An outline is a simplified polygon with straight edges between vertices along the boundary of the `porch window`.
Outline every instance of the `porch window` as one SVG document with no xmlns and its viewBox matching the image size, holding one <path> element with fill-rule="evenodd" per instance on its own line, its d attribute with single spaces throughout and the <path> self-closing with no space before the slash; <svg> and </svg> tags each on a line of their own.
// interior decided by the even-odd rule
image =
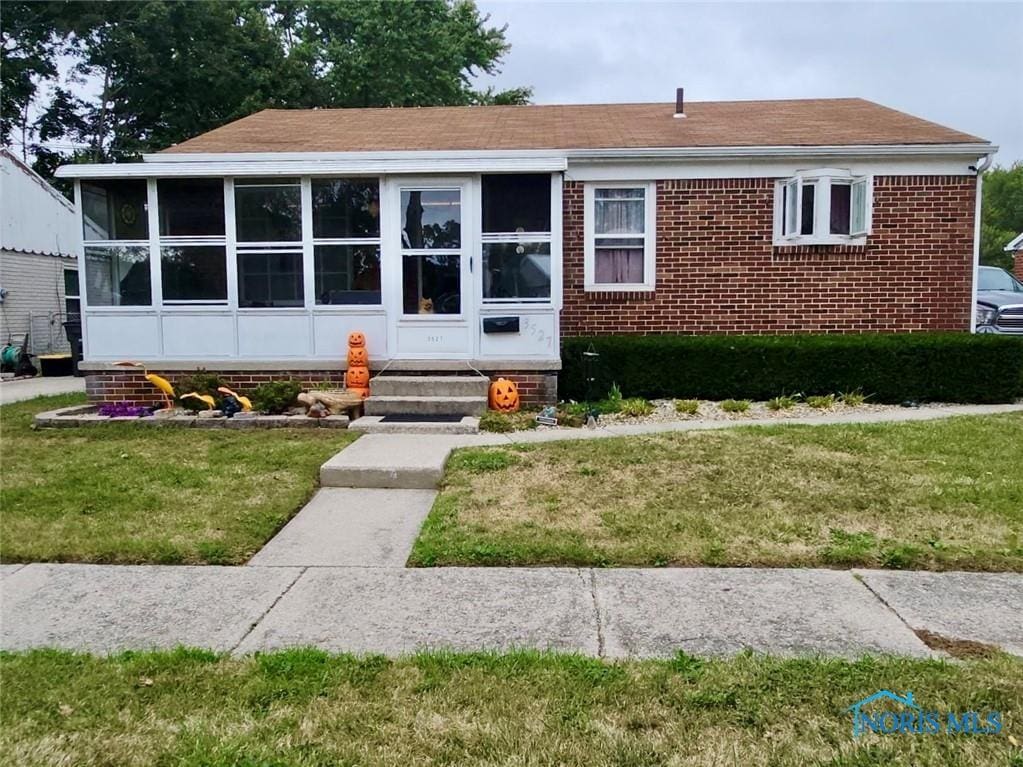
<svg viewBox="0 0 1023 767">
<path fill-rule="evenodd" d="M 240 179 L 235 181 L 234 189 L 237 242 L 300 242 L 302 238 L 301 229 L 301 185 L 299 179 Z"/>
<path fill-rule="evenodd" d="M 590 184 L 584 189 L 584 226 L 586 231 L 584 269 L 584 281 L 586 290 L 605 290 L 624 291 L 653 290 L 655 283 L 655 184 L 616 185 Z"/>
<path fill-rule="evenodd" d="M 243 309 L 303 307 L 305 303 L 302 234 L 302 186 L 298 178 L 251 179 L 236 179 L 234 183 L 235 222 L 237 244 L 236 255 L 238 282 L 238 307 Z"/>
<path fill-rule="evenodd" d="M 238 286 L 240 308 L 275 308 L 304 306 L 302 251 L 272 250 L 263 250 L 254 252 L 238 252 L 237 257 L 239 279 Z"/>
<path fill-rule="evenodd" d="M 315 179 L 311 181 L 315 299 L 318 305 L 379 305 L 381 301 L 380 210 L 378 179 Z"/>
<path fill-rule="evenodd" d="M 549 302 L 551 295 L 551 180 L 548 174 L 495 174 L 482 176 L 482 264 L 483 300 L 487 303 Z"/>
<path fill-rule="evenodd" d="M 193 304 L 222 305 L 227 303 L 227 261 L 224 183 L 222 179 L 160 179 L 157 183 L 157 205 L 159 225 L 160 265 L 163 305 Z"/>
<path fill-rule="evenodd" d="M 80 186 L 83 217 L 83 241 L 85 253 L 85 295 L 88 305 L 99 307 L 128 306 L 148 306 L 152 304 L 149 252 L 148 201 L 147 181 L 142 180 L 82 181 Z"/>
<path fill-rule="evenodd" d="M 854 177 L 850 172 L 839 169 L 820 169 L 803 172 L 794 177 L 778 182 L 776 189 L 774 244 L 863 244 L 869 225 L 871 198 L 870 179 L 866 177 Z"/>
</svg>

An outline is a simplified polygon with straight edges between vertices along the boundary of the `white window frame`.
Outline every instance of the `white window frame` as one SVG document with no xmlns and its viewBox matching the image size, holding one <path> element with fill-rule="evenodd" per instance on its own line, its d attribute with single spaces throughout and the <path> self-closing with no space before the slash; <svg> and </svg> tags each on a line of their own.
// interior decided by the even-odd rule
<svg viewBox="0 0 1023 767">
<path fill-rule="evenodd" d="M 849 169 L 822 168 L 800 171 L 788 178 L 780 179 L 775 182 L 775 191 L 773 225 L 773 245 L 778 246 L 790 246 L 815 244 L 863 246 L 871 232 L 872 222 L 873 177 L 869 175 L 854 175 Z M 834 234 L 830 233 L 831 187 L 833 182 L 850 186 L 850 234 Z M 814 225 L 812 234 L 801 234 L 803 188 L 808 185 L 815 185 L 814 202 Z M 857 189 L 863 189 L 864 203 L 862 227 L 854 227 L 855 218 L 853 204 Z M 796 207 L 795 231 L 789 231 L 786 212 L 786 188 Z"/>
<path fill-rule="evenodd" d="M 656 282 L 656 182 L 587 182 L 584 186 L 584 290 L 596 292 L 639 292 L 655 290 Z M 597 283 L 595 279 L 595 191 L 599 189 L 639 189 L 644 189 L 644 232 L 641 237 L 644 242 L 644 281 L 639 283 Z M 640 235 L 628 235 L 633 239 L 639 239 Z"/>
<path fill-rule="evenodd" d="M 163 248 L 198 246 L 224 247 L 225 269 L 230 270 L 232 262 L 228 252 L 227 221 L 227 212 L 225 207 L 225 235 L 203 235 L 185 236 L 163 235 L 159 227 L 159 181 L 176 179 L 152 178 L 149 189 L 149 202 L 154 214 L 151 218 L 151 229 L 154 224 L 156 229 L 150 232 L 150 242 L 154 244 L 151 258 L 155 258 L 157 266 L 155 271 L 159 273 L 159 292 L 154 294 L 159 298 L 159 307 L 173 309 L 194 307 L 199 309 L 208 308 L 223 308 L 229 306 L 230 296 L 230 287 L 224 299 L 168 299 L 164 296 L 162 273 Z"/>
</svg>

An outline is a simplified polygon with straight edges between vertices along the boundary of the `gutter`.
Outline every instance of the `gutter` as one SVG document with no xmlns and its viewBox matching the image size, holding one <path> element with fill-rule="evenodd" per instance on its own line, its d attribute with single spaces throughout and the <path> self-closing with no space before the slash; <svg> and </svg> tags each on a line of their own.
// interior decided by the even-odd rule
<svg viewBox="0 0 1023 767">
<path fill-rule="evenodd" d="M 980 262 L 980 237 L 982 217 L 982 196 L 983 174 L 990 166 L 993 160 L 994 150 L 983 155 L 971 169 L 976 172 L 975 210 L 973 256 L 972 301 L 970 308 L 970 333 L 976 333 L 976 307 L 978 299 L 979 272 Z"/>
</svg>

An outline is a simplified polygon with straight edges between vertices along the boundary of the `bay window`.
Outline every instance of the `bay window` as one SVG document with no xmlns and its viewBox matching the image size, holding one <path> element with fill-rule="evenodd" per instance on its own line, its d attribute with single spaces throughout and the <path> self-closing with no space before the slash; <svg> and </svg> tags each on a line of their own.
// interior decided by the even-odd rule
<svg viewBox="0 0 1023 767">
<path fill-rule="evenodd" d="M 320 305 L 381 305 L 380 204 L 379 180 L 375 179 L 313 178 L 311 184 L 315 301 Z"/>
<path fill-rule="evenodd" d="M 588 184 L 584 189 L 584 216 L 585 238 L 584 261 L 584 285 L 587 290 L 603 290 L 622 291 L 653 290 L 655 283 L 655 184 Z"/>
<path fill-rule="evenodd" d="M 549 302 L 551 297 L 551 182 L 549 174 L 495 174 L 483 176 L 481 180 L 482 204 L 482 295 L 484 303 Z"/>
<path fill-rule="evenodd" d="M 822 169 L 802 172 L 791 178 L 779 181 L 776 187 L 774 241 L 775 245 L 798 244 L 862 244 L 869 228 L 871 196 L 870 179 L 866 177 L 856 177 L 847 171 L 835 169 Z"/>
<path fill-rule="evenodd" d="M 85 295 L 88 306 L 100 307 L 125 306 L 148 306 L 152 304 L 150 269 L 147 182 L 143 180 L 82 181 L 80 186 L 85 264 Z"/>
</svg>

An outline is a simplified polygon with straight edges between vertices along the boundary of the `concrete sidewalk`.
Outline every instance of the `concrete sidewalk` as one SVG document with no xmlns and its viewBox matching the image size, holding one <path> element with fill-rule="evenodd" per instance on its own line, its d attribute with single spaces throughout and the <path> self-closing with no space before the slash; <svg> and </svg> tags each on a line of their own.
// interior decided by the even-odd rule
<svg viewBox="0 0 1023 767">
<path fill-rule="evenodd" d="M 999 574 L 760 569 L 368 568 L 103 566 L 31 564 L 0 569 L 0 649 L 55 647 L 100 653 L 186 645 L 239 653 L 307 645 L 340 652 L 400 654 L 420 649 L 495 650 L 514 648 L 556 649 L 609 658 L 669 656 L 679 650 L 706 656 L 729 656 L 747 649 L 785 656 L 818 655 L 856 657 L 866 653 L 923 656 L 932 654 L 913 631 L 924 629 L 951 638 L 981 641 L 1023 655 L 1023 575 Z"/>
<path fill-rule="evenodd" d="M 42 377 L 8 380 L 0 382 L 0 404 L 8 404 L 27 400 L 42 396 L 79 392 L 85 392 L 84 378 L 80 377 L 67 376 L 65 377 Z"/>
</svg>

